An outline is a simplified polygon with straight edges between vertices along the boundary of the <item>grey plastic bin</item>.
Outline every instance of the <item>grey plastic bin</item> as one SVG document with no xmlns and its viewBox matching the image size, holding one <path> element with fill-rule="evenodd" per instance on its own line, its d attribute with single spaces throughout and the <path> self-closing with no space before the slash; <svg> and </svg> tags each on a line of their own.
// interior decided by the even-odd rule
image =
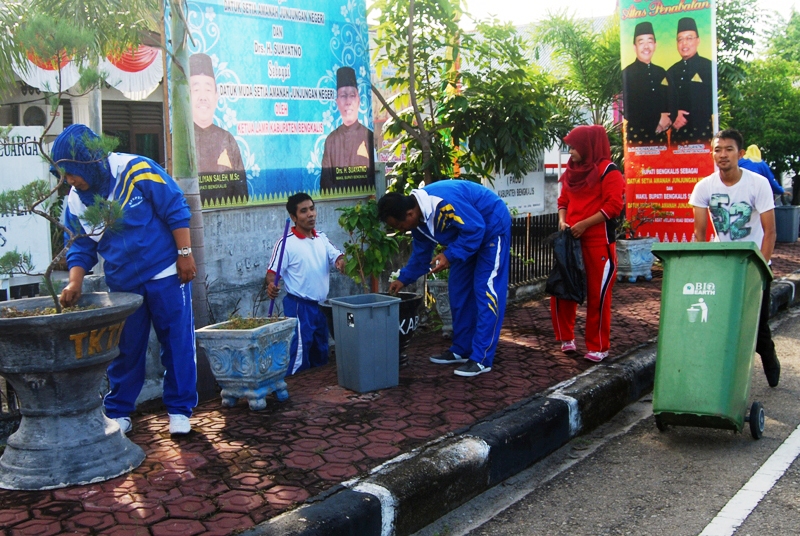
<svg viewBox="0 0 800 536">
<path fill-rule="evenodd" d="M 358 392 L 365 392 L 397 386 L 399 381 L 399 306 L 401 298 L 378 294 L 365 294 L 330 299 L 333 311 L 334 328 L 336 335 L 336 355 L 338 382 L 340 386 Z"/>
<path fill-rule="evenodd" d="M 790 206 L 775 206 L 776 231 L 777 233 L 776 242 L 786 242 L 791 243 L 797 241 L 800 224 L 800 206 Z"/>
</svg>

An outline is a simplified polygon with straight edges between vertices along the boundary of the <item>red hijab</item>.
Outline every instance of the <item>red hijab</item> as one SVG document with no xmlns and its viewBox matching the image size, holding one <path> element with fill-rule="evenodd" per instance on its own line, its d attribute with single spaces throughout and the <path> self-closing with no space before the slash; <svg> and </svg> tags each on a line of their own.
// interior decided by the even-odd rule
<svg viewBox="0 0 800 536">
<path fill-rule="evenodd" d="M 582 189 L 586 186 L 594 186 L 599 180 L 604 170 L 599 168 L 605 162 L 609 162 L 611 158 L 610 145 L 607 134 L 603 126 L 596 125 L 582 125 L 574 128 L 563 140 L 567 145 L 575 149 L 583 159 L 579 162 L 575 162 L 570 158 L 566 170 L 562 175 L 561 180 L 565 188 L 569 191 Z"/>
</svg>

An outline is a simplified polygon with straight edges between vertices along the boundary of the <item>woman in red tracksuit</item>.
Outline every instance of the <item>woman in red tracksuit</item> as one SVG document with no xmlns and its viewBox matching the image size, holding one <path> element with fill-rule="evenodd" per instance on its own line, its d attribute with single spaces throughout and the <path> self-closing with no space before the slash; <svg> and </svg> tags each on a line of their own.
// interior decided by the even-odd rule
<svg viewBox="0 0 800 536">
<path fill-rule="evenodd" d="M 601 126 L 577 126 L 563 140 L 570 148 L 571 157 L 561 178 L 562 188 L 558 202 L 559 230 L 570 229 L 573 236 L 580 239 L 586 274 L 587 288 L 587 305 L 585 341 L 588 352 L 585 358 L 598 363 L 608 356 L 611 315 L 611 293 L 616 277 L 615 225 L 613 219 L 620 215 L 623 205 L 624 178 L 610 158 L 610 145 L 605 129 Z M 574 336 L 577 302 L 551 297 L 551 312 L 556 338 L 562 342 L 562 351 L 568 353 L 577 351 Z"/>
</svg>

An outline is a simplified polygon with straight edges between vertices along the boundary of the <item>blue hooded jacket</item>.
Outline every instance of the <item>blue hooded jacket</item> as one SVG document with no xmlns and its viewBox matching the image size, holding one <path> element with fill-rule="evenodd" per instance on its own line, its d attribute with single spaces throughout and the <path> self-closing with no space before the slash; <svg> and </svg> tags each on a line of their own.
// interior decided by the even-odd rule
<svg viewBox="0 0 800 536">
<path fill-rule="evenodd" d="M 73 187 L 68 194 L 64 216 L 65 224 L 76 233 L 93 235 L 79 237 L 72 245 L 67 254 L 67 267 L 81 266 L 88 272 L 97 262 L 97 253 L 103 256 L 107 284 L 114 291 L 132 290 L 170 267 L 177 260 L 177 249 L 172 232 L 176 229 L 189 227 L 190 212 L 181 190 L 173 179 L 156 163 L 145 157 L 119 153 L 112 153 L 101 159 L 86 147 L 86 141 L 98 137 L 84 125 L 71 125 L 54 142 L 52 156 L 58 166 L 68 173 L 82 177 L 89 185 L 89 189 L 83 192 Z M 123 209 L 123 216 L 118 228 L 104 230 L 100 233 L 94 232 L 81 218 L 87 206 L 93 204 L 95 194 L 118 201 Z"/>
</svg>

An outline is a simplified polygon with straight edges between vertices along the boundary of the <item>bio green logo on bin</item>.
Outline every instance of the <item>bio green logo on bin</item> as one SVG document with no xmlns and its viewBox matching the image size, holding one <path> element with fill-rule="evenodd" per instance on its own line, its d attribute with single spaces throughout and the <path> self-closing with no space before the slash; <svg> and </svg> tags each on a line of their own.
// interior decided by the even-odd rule
<svg viewBox="0 0 800 536">
<path fill-rule="evenodd" d="M 694 283 L 686 283 L 683 288 L 683 295 L 715 295 L 715 284 L 711 282 L 698 282 Z"/>
</svg>

